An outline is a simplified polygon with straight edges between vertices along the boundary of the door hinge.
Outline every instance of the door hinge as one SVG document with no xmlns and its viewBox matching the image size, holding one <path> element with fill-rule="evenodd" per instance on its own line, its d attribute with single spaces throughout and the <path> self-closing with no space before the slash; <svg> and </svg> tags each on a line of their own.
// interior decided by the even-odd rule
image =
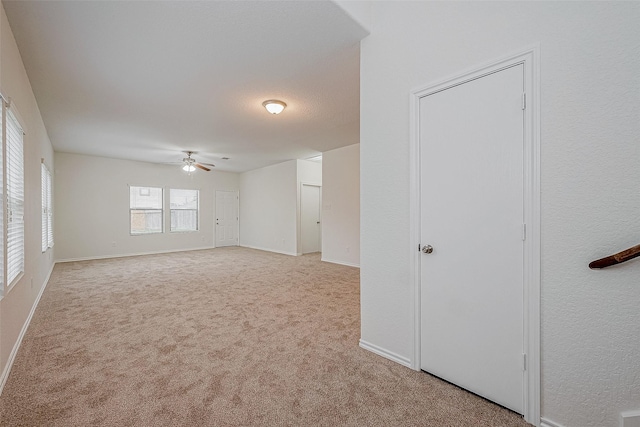
<svg viewBox="0 0 640 427">
<path fill-rule="evenodd" d="M 526 108 L 526 93 L 522 93 L 522 110 L 525 110 Z"/>
<path fill-rule="evenodd" d="M 526 239 L 526 224 L 522 224 L 522 240 L 525 241 Z"/>
<path fill-rule="evenodd" d="M 523 371 L 526 371 L 527 369 L 527 355 L 523 353 Z"/>
</svg>

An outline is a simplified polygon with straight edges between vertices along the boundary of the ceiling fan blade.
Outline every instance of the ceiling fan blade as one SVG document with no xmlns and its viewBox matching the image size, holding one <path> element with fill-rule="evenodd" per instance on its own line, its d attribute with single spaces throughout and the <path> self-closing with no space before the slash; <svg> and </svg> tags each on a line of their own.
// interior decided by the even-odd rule
<svg viewBox="0 0 640 427">
<path fill-rule="evenodd" d="M 206 171 L 210 171 L 211 169 L 204 166 L 198 163 L 195 163 L 193 164 L 194 166 Z"/>
<path fill-rule="evenodd" d="M 213 167 L 215 167 L 215 164 L 208 163 L 204 162 L 198 162 L 202 165 L 205 165 Z"/>
</svg>

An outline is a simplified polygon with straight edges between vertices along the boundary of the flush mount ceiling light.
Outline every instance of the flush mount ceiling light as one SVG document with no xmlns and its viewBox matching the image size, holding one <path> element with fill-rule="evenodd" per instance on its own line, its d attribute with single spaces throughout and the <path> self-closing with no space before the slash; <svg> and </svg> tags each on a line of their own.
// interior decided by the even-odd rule
<svg viewBox="0 0 640 427">
<path fill-rule="evenodd" d="M 267 100 L 262 103 L 262 104 L 270 114 L 278 114 L 282 112 L 286 106 L 286 105 L 283 101 L 277 100 Z"/>
</svg>

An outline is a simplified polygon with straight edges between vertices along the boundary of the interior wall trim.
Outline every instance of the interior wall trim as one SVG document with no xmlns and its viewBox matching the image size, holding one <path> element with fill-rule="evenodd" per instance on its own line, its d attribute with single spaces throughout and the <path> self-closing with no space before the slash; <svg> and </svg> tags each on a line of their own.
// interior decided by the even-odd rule
<svg viewBox="0 0 640 427">
<path fill-rule="evenodd" d="M 364 349 L 374 353 L 378 355 L 393 361 L 409 368 L 411 368 L 411 362 L 409 358 L 402 356 L 383 348 L 367 342 L 361 339 L 359 341 L 359 346 Z"/>
<path fill-rule="evenodd" d="M 12 367 L 23 339 L 42 296 L 47 286 L 51 275 L 56 264 L 56 262 L 54 262 L 44 280 L 40 290 L 33 304 L 29 314 L 25 322 L 15 343 L 0 377 L 0 396 L 7 381 Z"/>
<path fill-rule="evenodd" d="M 351 263 L 342 261 L 329 259 L 325 258 L 321 258 L 321 261 L 336 264 L 347 266 L 351 267 L 360 268 L 360 265 L 355 263 Z"/>
<path fill-rule="evenodd" d="M 272 249 L 249 245 L 239 245 L 240 247 L 244 247 L 246 248 L 259 250 L 263 251 L 276 253 L 293 256 L 301 256 L 302 254 L 284 251 L 281 251 Z"/>
<path fill-rule="evenodd" d="M 544 418 L 541 418 L 541 420 L 540 427 L 565 427 L 561 425 Z"/>
<path fill-rule="evenodd" d="M 205 247 L 201 247 L 182 249 L 175 249 L 159 251 L 154 251 L 133 253 L 121 254 L 105 255 L 88 257 L 72 258 L 57 260 L 56 259 L 56 263 L 62 263 L 80 261 L 86 261 L 106 259 L 117 258 L 151 255 L 170 253 L 181 252 L 195 251 L 200 250 L 215 249 L 215 246 L 207 246 Z"/>
</svg>

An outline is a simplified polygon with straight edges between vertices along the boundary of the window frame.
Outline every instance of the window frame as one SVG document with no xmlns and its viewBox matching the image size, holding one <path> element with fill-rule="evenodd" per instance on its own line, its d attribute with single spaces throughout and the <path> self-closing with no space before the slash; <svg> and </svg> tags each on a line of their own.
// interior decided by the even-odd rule
<svg viewBox="0 0 640 427">
<path fill-rule="evenodd" d="M 200 220 L 199 209 L 200 196 L 199 195 L 200 191 L 197 189 L 187 189 L 169 188 L 169 233 L 189 233 L 198 232 L 200 228 L 199 223 Z M 172 217 L 173 211 L 194 211 L 196 216 L 195 225 L 195 229 L 173 229 L 173 224 Z M 172 208 L 172 192 L 174 191 L 195 192 L 196 200 L 196 208 Z"/>
<path fill-rule="evenodd" d="M 4 96 L 0 93 L 0 182 L 0 225 L 1 229 L 0 236 L 0 297 L 1 300 L 8 291 L 6 276 L 6 233 L 5 214 L 4 210 L 6 205 L 5 196 L 6 196 L 5 185 L 6 181 L 5 172 L 6 144 L 6 134 L 5 130 L 6 116 L 6 110 L 8 106 Z"/>
<path fill-rule="evenodd" d="M 47 170 L 48 174 L 48 195 L 47 204 L 48 210 L 47 225 L 48 223 L 47 243 L 49 248 L 53 248 L 54 244 L 53 214 L 53 178 L 50 170 Z"/>
<path fill-rule="evenodd" d="M 42 158 L 41 167 L 41 186 L 42 216 L 41 221 L 42 227 L 41 240 L 41 245 L 42 253 L 45 253 L 49 249 L 53 247 L 53 229 L 52 218 L 53 214 L 52 201 L 52 179 L 51 174 L 44 161 Z"/>
<path fill-rule="evenodd" d="M 129 185 L 129 232 L 130 236 L 139 236 L 161 234 L 165 232 L 165 221 L 164 217 L 165 213 L 164 205 L 165 201 L 164 187 L 140 186 Z M 136 232 L 133 231 L 133 211 L 144 211 L 146 214 L 159 212 L 161 220 L 160 228 L 158 231 Z M 141 197 L 148 197 L 142 194 L 142 190 L 149 190 L 148 195 L 150 198 L 154 190 L 160 190 L 160 207 L 132 207 L 132 190 L 137 189 Z"/>
<path fill-rule="evenodd" d="M 3 239 L 3 278 L 6 290 L 9 291 L 21 278 L 24 274 L 25 266 L 25 226 L 24 215 L 25 211 L 24 132 L 17 114 L 13 112 L 9 103 L 3 102 L 3 194 L 3 224 L 4 228 Z"/>
</svg>

